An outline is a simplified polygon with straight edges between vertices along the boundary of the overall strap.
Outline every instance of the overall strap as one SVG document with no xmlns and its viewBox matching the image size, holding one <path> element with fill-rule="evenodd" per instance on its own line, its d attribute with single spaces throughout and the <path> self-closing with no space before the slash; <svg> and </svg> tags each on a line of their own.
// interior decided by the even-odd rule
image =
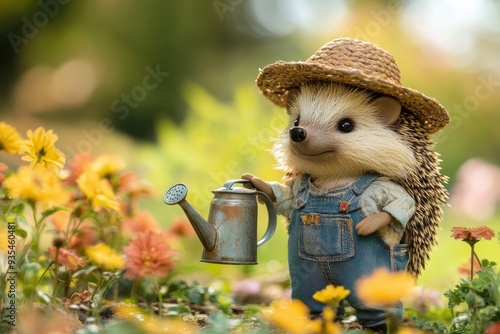
<svg viewBox="0 0 500 334">
<path fill-rule="evenodd" d="M 361 194 L 373 181 L 377 180 L 380 176 L 379 174 L 375 173 L 366 173 L 357 180 L 352 186 L 352 191 L 357 195 Z"/>
</svg>

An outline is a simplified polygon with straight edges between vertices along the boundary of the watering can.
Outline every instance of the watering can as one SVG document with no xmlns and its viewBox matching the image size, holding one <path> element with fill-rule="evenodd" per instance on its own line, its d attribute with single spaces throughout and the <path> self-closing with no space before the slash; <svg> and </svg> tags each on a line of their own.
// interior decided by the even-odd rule
<svg viewBox="0 0 500 334">
<path fill-rule="evenodd" d="M 221 188 L 212 191 L 214 197 L 210 205 L 208 222 L 186 201 L 187 187 L 183 184 L 177 184 L 173 186 L 165 193 L 164 202 L 169 205 L 179 204 L 187 216 L 204 248 L 201 261 L 205 262 L 225 264 L 257 264 L 257 248 L 269 240 L 273 235 L 276 229 L 276 211 L 274 205 L 269 197 L 261 191 L 232 186 L 236 183 L 250 183 L 250 180 L 240 179 L 227 181 Z M 257 197 L 265 203 L 268 214 L 268 222 L 267 229 L 262 237 L 257 242 Z"/>
</svg>

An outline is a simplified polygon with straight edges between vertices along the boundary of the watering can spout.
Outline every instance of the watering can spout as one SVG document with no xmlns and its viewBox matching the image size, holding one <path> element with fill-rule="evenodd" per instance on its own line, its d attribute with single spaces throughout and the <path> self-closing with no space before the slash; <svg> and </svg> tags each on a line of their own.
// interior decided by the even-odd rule
<svg viewBox="0 0 500 334">
<path fill-rule="evenodd" d="M 180 205 L 194 229 L 203 246 L 206 251 L 212 251 L 216 245 L 217 239 L 217 230 L 211 225 L 186 201 L 187 187 L 183 184 L 176 184 L 169 189 L 165 194 L 164 198 L 164 202 L 169 205 L 179 204 Z"/>
</svg>

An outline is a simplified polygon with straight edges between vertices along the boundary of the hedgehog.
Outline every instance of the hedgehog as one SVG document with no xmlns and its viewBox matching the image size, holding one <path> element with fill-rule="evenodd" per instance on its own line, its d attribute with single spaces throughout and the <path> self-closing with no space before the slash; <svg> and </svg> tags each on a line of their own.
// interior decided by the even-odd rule
<svg viewBox="0 0 500 334">
<path fill-rule="evenodd" d="M 443 216 L 442 206 L 446 203 L 448 195 L 444 185 L 448 179 L 440 172 L 438 155 L 430 136 L 449 123 L 449 116 L 445 108 L 436 100 L 401 84 L 400 71 L 392 55 L 374 44 L 349 38 L 340 38 L 327 43 L 304 62 L 277 62 L 261 69 L 256 83 L 263 94 L 278 106 L 286 108 L 290 122 L 277 140 L 273 149 L 278 165 L 286 174 L 285 183 L 268 182 L 249 173 L 242 175 L 256 188 L 268 194 L 275 203 L 278 212 L 287 218 L 289 267 L 292 289 L 292 297 L 303 301 L 313 313 L 320 313 L 324 305 L 313 299 L 312 294 L 329 284 L 341 285 L 353 291 L 346 299 L 355 310 L 358 320 L 363 327 L 384 331 L 387 309 L 365 305 L 356 295 L 356 282 L 381 267 L 391 271 L 406 271 L 418 277 L 424 268 L 430 252 L 437 241 L 436 230 Z M 401 317 L 402 307 L 400 302 L 391 311 Z"/>
</svg>

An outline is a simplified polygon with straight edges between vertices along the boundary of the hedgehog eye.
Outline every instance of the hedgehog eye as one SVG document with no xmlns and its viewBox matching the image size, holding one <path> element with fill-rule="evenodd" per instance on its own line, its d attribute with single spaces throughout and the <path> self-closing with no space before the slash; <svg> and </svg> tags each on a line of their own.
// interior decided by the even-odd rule
<svg viewBox="0 0 500 334">
<path fill-rule="evenodd" d="M 353 120 L 348 118 L 343 118 L 345 119 L 340 120 L 338 124 L 338 129 L 340 132 L 347 133 L 352 132 L 354 129 L 354 124 Z"/>
<path fill-rule="evenodd" d="M 295 120 L 293 124 L 295 125 L 293 126 L 299 126 L 300 118 L 300 116 L 298 116 Z"/>
</svg>

